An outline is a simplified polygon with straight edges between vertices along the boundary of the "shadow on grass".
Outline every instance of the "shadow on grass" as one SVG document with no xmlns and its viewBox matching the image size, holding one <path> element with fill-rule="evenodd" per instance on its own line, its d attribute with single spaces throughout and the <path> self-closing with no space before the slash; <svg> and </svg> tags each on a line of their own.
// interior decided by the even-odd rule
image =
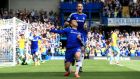
<svg viewBox="0 0 140 79">
<path fill-rule="evenodd" d="M 62 75 L 65 73 L 61 72 L 24 72 L 26 73 L 22 72 L 24 73 L 0 73 L 0 79 L 75 79 L 73 74 L 72 74 L 67 78 Z M 78 79 L 140 79 L 140 72 L 82 72 L 84 73 L 80 73 L 81 77 L 81 78 Z"/>
</svg>

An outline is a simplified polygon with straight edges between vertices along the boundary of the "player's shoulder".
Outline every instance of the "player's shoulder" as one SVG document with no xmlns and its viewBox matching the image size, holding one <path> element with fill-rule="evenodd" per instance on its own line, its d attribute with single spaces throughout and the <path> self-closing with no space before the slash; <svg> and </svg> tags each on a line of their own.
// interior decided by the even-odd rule
<svg viewBox="0 0 140 79">
<path fill-rule="evenodd" d="M 118 34 L 114 33 L 112 35 L 116 36 Z"/>
<path fill-rule="evenodd" d="M 79 15 L 77 12 L 74 12 L 70 14 L 70 16 L 77 15 Z M 80 15 L 87 16 L 85 13 L 84 13 L 80 14 Z"/>
<path fill-rule="evenodd" d="M 115 33 L 112 33 L 113 36 Z"/>
<path fill-rule="evenodd" d="M 38 35 L 34 38 L 42 38 L 40 37 L 42 36 Z"/>
<path fill-rule="evenodd" d="M 86 16 L 88 16 L 84 13 L 81 14 Z"/>
<path fill-rule="evenodd" d="M 111 35 L 113 38 L 114 34 L 114 33 L 112 33 Z"/>
<path fill-rule="evenodd" d="M 70 14 L 70 16 L 77 15 L 77 12 L 74 12 Z"/>
<path fill-rule="evenodd" d="M 82 13 L 83 16 L 88 16 L 84 13 Z"/>
<path fill-rule="evenodd" d="M 71 28 L 70 26 L 65 28 L 63 29 L 67 31 L 71 30 Z"/>
<path fill-rule="evenodd" d="M 116 33 L 112 33 L 112 37 L 116 37 L 118 35 Z"/>
</svg>

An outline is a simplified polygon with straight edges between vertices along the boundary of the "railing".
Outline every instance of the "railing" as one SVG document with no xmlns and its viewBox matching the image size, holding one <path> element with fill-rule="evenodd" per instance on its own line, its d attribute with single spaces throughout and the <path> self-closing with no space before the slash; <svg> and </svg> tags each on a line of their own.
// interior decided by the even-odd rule
<svg viewBox="0 0 140 79">
<path fill-rule="evenodd" d="M 103 17 L 101 21 L 101 23 L 107 26 L 140 26 L 140 18 L 113 18 Z"/>
</svg>

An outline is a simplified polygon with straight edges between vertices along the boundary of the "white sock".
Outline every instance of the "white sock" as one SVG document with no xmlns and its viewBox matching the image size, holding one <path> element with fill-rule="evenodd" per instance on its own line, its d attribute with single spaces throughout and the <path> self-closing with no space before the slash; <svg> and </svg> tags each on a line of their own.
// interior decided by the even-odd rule
<svg viewBox="0 0 140 79">
<path fill-rule="evenodd" d="M 75 74 L 78 74 L 79 73 L 80 65 L 80 60 L 77 60 L 76 63 L 76 70 Z"/>
<path fill-rule="evenodd" d="M 82 67 L 84 59 L 84 53 L 82 53 L 80 59 L 80 67 Z"/>
<path fill-rule="evenodd" d="M 115 55 L 115 62 L 118 63 L 119 63 L 120 58 L 118 54 L 116 57 Z"/>
<path fill-rule="evenodd" d="M 114 57 L 112 56 L 108 57 L 111 59 L 109 60 L 111 64 L 112 62 L 113 64 Z"/>
<path fill-rule="evenodd" d="M 69 68 L 69 72 L 73 71 L 72 70 L 71 65 Z"/>
</svg>

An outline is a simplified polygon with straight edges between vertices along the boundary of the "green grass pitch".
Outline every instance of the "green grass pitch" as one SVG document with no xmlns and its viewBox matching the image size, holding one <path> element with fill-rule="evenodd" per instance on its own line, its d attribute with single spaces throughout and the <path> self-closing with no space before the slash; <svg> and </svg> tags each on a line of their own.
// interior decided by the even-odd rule
<svg viewBox="0 0 140 79">
<path fill-rule="evenodd" d="M 84 72 L 79 74 L 82 76 L 78 79 L 140 79 L 140 61 L 136 60 L 126 61 L 121 61 L 121 63 L 125 66 L 110 65 L 109 66 L 108 61 L 104 60 L 86 60 L 85 59 L 83 68 Z M 67 78 L 63 76 L 64 72 L 64 65 L 62 60 L 52 60 L 42 64 L 41 65 L 36 67 L 32 65 L 18 66 L 12 67 L 8 67 L 0 68 L 0 79 L 75 79 L 73 74 L 72 74 L 68 77 Z"/>
</svg>

